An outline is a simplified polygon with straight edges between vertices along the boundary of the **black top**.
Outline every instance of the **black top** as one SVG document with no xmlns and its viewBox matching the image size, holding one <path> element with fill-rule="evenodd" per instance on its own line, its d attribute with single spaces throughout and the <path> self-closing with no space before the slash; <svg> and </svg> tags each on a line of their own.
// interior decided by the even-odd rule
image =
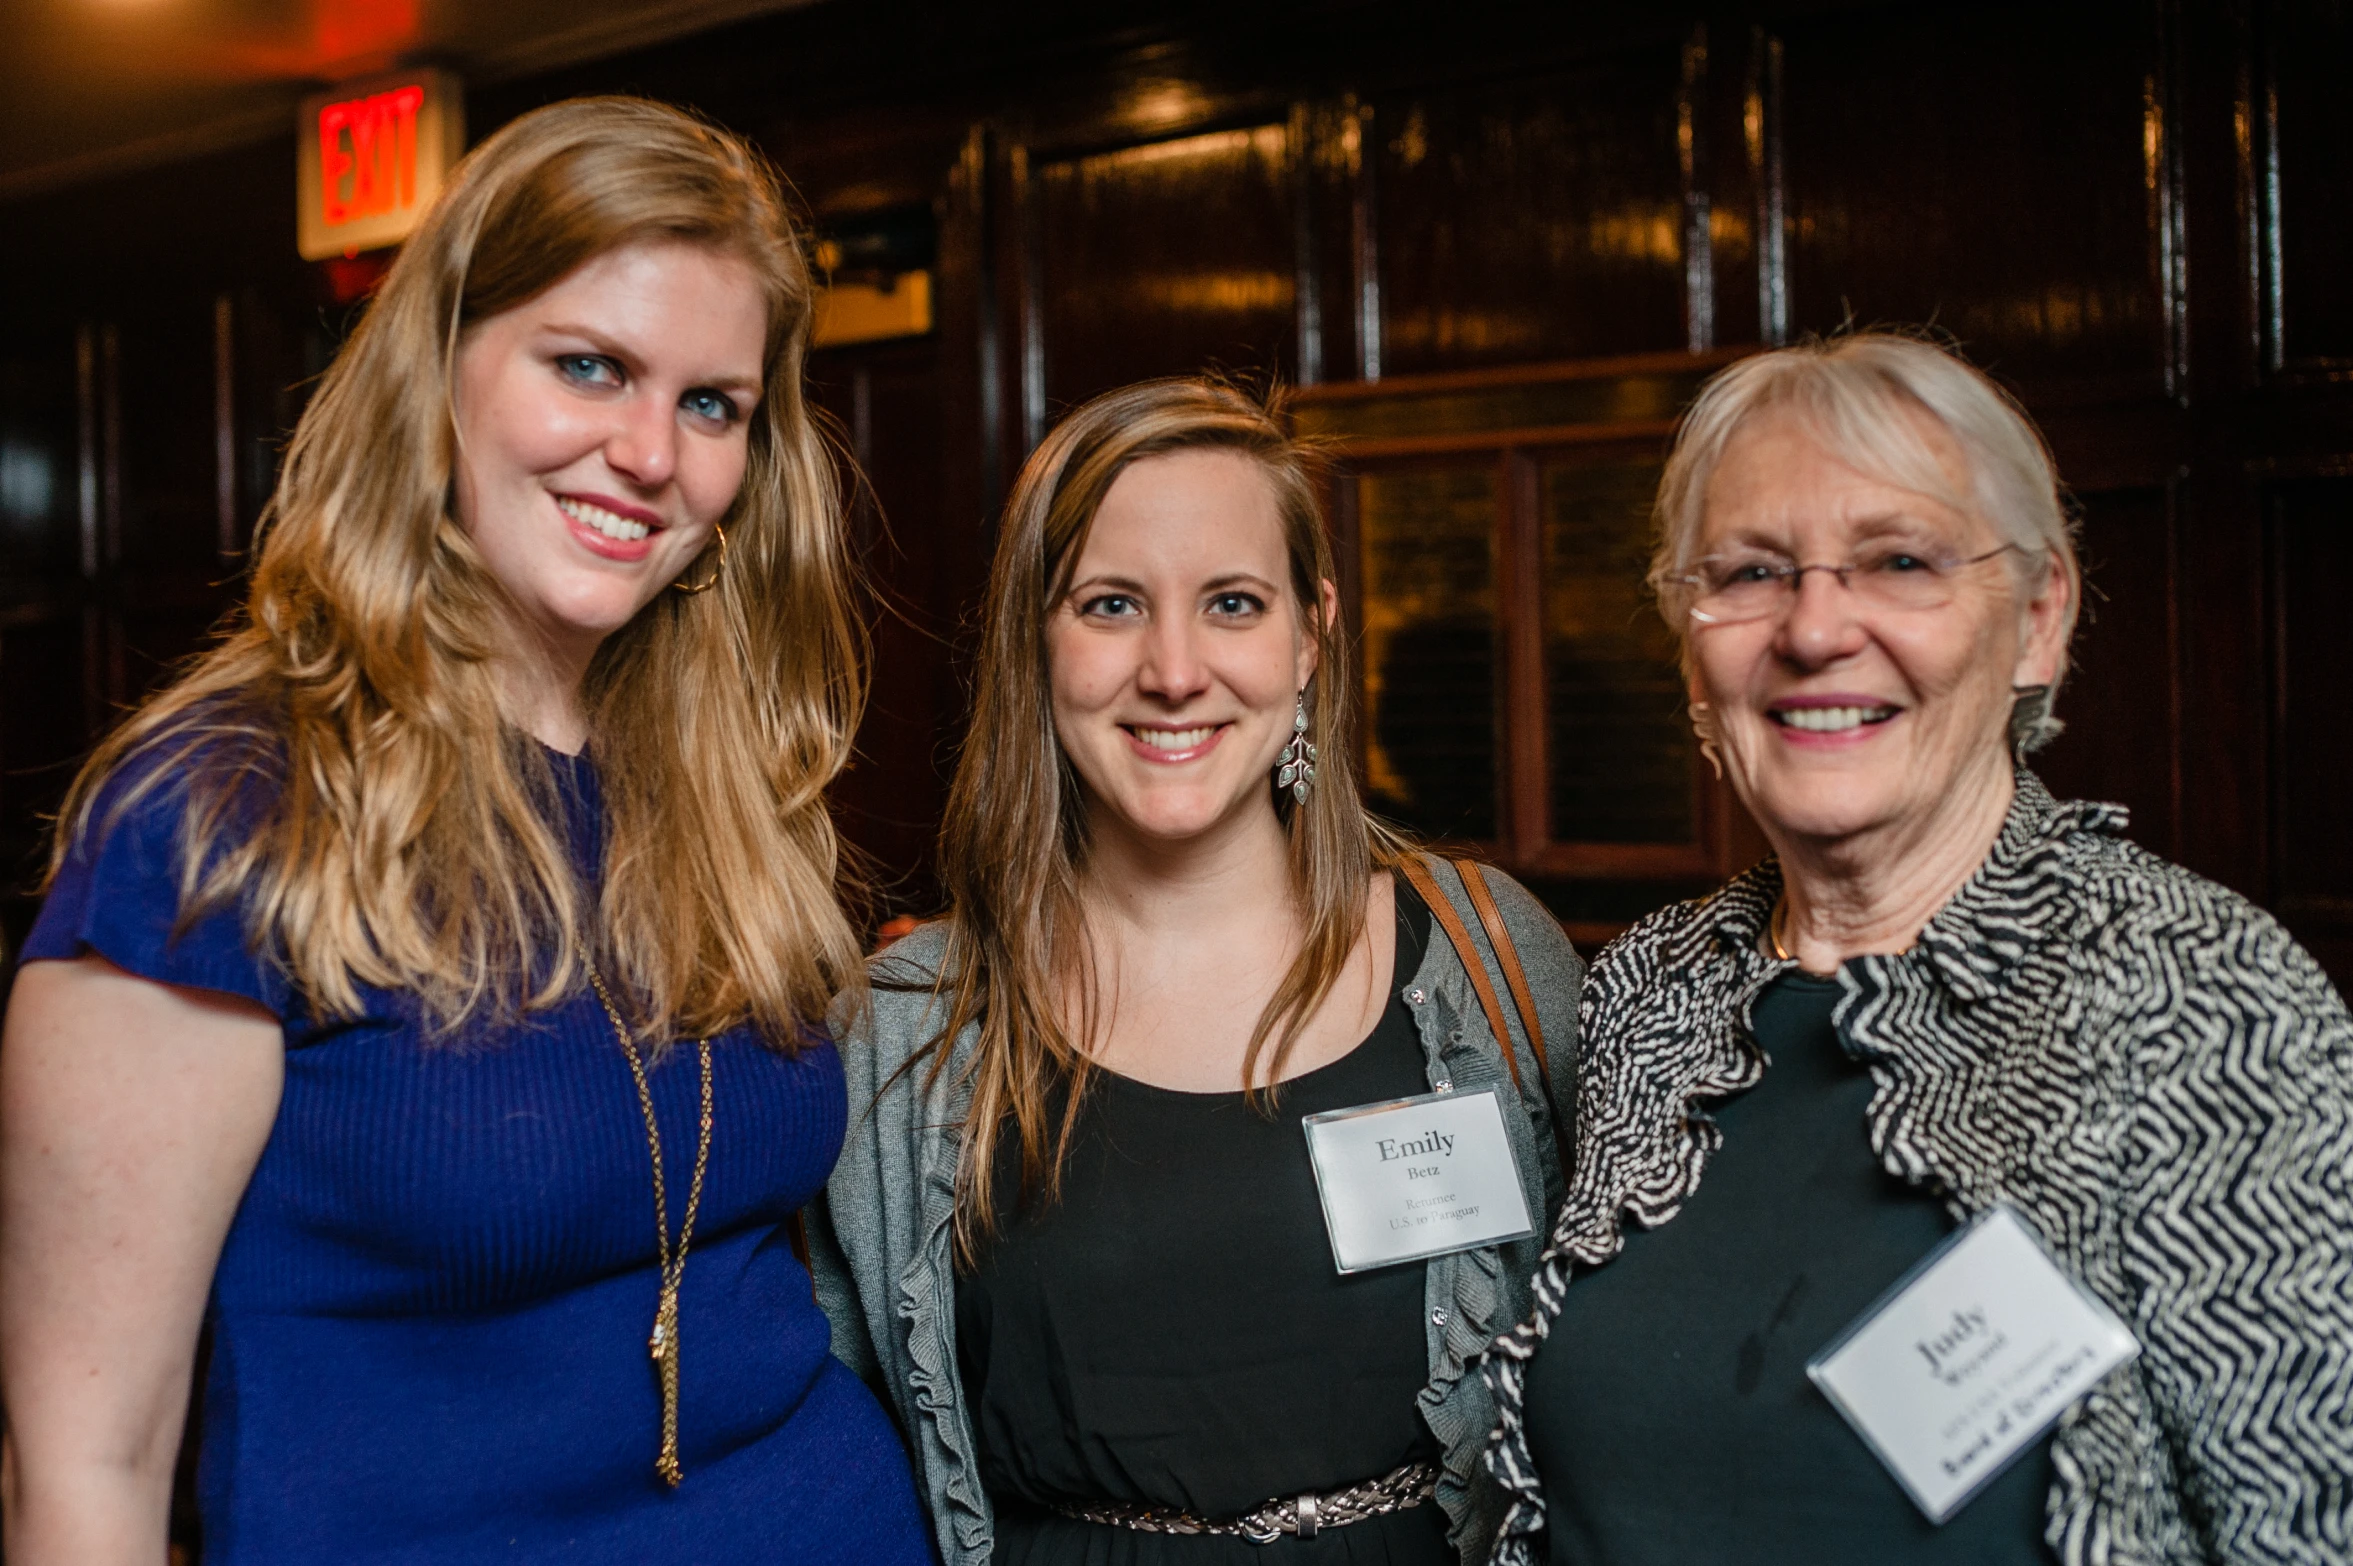
<svg viewBox="0 0 2353 1566">
<path fill-rule="evenodd" d="M 1751 1566 L 1832 1566 L 1842 1562 L 2033 1563 L 2051 1558 L 2041 1540 L 2050 1474 L 2047 1435 L 1940 1528 L 1932 1526 L 1806 1375 L 1803 1366 L 1945 1237 L 1952 1226 L 1936 1199 L 1883 1171 L 1863 1130 L 1874 1083 L 1842 1046 L 1832 1020 L 1839 983 L 1791 972 L 1764 990 L 1753 1008 L 1754 1035 L 1772 1063 L 1757 1087 L 1715 1108 L 1725 1138 L 1683 1211 L 1656 1232 L 1628 1226 L 1623 1253 L 1574 1281 L 1529 1374 L 1526 1417 L 1531 1449 L 1545 1482 L 1550 1560 L 1557 1566 L 1680 1566 L 1692 1560 L 1737 1559 Z"/>
<path fill-rule="evenodd" d="M 1262 1547 L 1236 1537 L 1159 1535 L 1065 1519 L 1050 1505 L 1140 1501 L 1223 1520 L 1278 1496 L 1340 1489 L 1442 1454 L 1415 1403 L 1428 1378 L 1423 1264 L 1407 1264 L 1343 1277 L 1337 1273 L 1299 1120 L 1308 1114 L 1429 1092 L 1424 1055 L 1411 1014 L 1395 997 L 1367 1038 L 1344 1058 L 1284 1083 L 1271 1119 L 1239 1094 L 1167 1091 L 1104 1071 L 1093 1074 L 1057 1203 L 1013 1216 L 957 1292 L 957 1335 L 984 1483 L 997 1513 L 997 1564 L 1346 1562 L 1372 1566 L 1445 1566 L 1445 1514 L 1434 1504 Z M 1429 910 L 1399 885 L 1395 992 L 1416 972 L 1429 936 Z M 999 1164 L 1000 1191 L 1016 1191 L 1017 1152 L 1008 1144 Z"/>
</svg>

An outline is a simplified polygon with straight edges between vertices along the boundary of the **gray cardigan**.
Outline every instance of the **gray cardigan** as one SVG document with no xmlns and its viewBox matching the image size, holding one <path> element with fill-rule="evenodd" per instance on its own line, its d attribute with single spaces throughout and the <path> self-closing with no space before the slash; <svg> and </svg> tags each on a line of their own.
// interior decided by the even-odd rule
<svg viewBox="0 0 2353 1566">
<path fill-rule="evenodd" d="M 945 926 L 933 923 L 897 943 L 872 962 L 872 1005 L 835 1029 L 847 1078 L 851 1116 L 844 1150 L 809 1226 L 817 1288 L 833 1324 L 835 1353 L 877 1388 L 906 1435 L 945 1566 L 988 1561 L 994 1519 L 981 1480 L 956 1346 L 951 1224 L 960 1126 L 970 1097 L 963 1080 L 977 1029 L 957 1037 L 947 1068 L 934 1077 L 930 1060 L 899 1070 L 939 1029 L 935 983 L 946 947 Z M 1397 985 L 1417 1023 L 1433 1091 L 1498 1086 L 1532 1212 L 1554 1210 L 1564 1190 L 1551 1126 L 1573 1104 L 1581 962 L 1551 916 L 1527 891 L 1498 873 L 1487 876 L 1533 991 L 1551 1062 L 1552 1102 L 1546 1102 L 1502 974 L 1452 866 L 1427 861 L 1474 937 L 1513 1032 L 1527 1097 L 1511 1092 L 1511 1075 L 1455 949 L 1435 927 L 1418 971 Z M 1484 1562 L 1503 1513 L 1503 1496 L 1479 1459 L 1496 1414 L 1481 1377 L 1465 1372 L 1496 1334 L 1530 1309 L 1528 1283 L 1542 1241 L 1533 1239 L 1437 1258 L 1425 1263 L 1425 1330 L 1431 1374 L 1417 1401 L 1445 1456 L 1437 1496 L 1464 1566 Z"/>
</svg>

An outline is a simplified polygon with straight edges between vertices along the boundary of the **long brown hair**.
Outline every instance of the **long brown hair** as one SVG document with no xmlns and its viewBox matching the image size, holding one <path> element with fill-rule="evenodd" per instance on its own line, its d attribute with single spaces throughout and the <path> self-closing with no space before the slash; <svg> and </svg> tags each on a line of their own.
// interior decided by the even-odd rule
<svg viewBox="0 0 2353 1566">
<path fill-rule="evenodd" d="M 1266 477 L 1281 517 L 1291 590 L 1318 646 L 1317 673 L 1307 689 L 1308 736 L 1317 748 L 1318 778 L 1304 803 L 1276 796 L 1289 845 L 1287 872 L 1306 925 L 1300 951 L 1253 1028 L 1242 1079 L 1253 1085 L 1266 1050 L 1265 1079 L 1275 1081 L 1298 1034 L 1337 981 L 1362 930 L 1368 877 L 1399 852 L 1397 840 L 1364 812 L 1353 774 L 1348 650 L 1338 623 L 1321 613 L 1321 584 L 1336 575 L 1319 505 L 1320 476 L 1314 450 L 1288 432 L 1277 398 L 1263 403 L 1224 383 L 1184 378 L 1151 381 L 1100 396 L 1072 413 L 1028 459 L 1006 507 L 985 604 L 972 725 L 951 788 L 941 839 L 941 875 L 950 900 L 947 953 L 937 982 L 948 999 L 945 1028 L 931 1044 L 934 1079 L 949 1059 L 947 1046 L 967 1024 L 978 1023 L 978 1044 L 965 1071 L 972 1089 L 958 1172 L 957 1245 L 968 1261 L 995 1228 L 998 1138 L 1010 1128 L 1021 1146 L 1022 1189 L 1053 1201 L 1085 1084 L 1096 990 L 1078 890 L 1089 841 L 1085 802 L 1053 726 L 1046 636 L 1101 504 L 1117 477 L 1136 461 L 1180 450 L 1230 450 L 1252 458 Z M 1079 1036 L 1064 1021 L 1075 996 Z"/>
<path fill-rule="evenodd" d="M 321 1015 L 355 1013 L 360 982 L 416 993 L 439 1026 L 559 1000 L 579 986 L 585 912 L 597 962 L 638 1000 L 646 1036 L 707 1035 L 748 1020 L 786 1047 L 860 971 L 860 948 L 834 897 L 839 850 L 822 791 L 845 763 L 863 697 L 861 633 L 850 611 L 836 471 L 801 396 L 813 291 L 808 262 L 773 172 L 743 141 L 677 109 L 633 98 L 596 98 L 554 104 L 514 121 L 470 154 L 401 254 L 300 421 L 263 523 L 248 601 L 216 645 L 105 741 L 78 778 L 61 822 L 52 875 L 114 772 L 137 758 L 140 790 L 185 773 L 182 916 L 243 898 L 255 944 L 277 956 Z M 707 245 L 747 262 L 766 294 L 765 393 L 750 418 L 747 474 L 716 548 L 687 569 L 718 584 L 697 597 L 666 592 L 603 644 L 582 694 L 607 812 L 601 907 L 587 911 L 546 807 L 553 781 L 545 755 L 502 719 L 488 654 L 509 602 L 451 511 L 453 362 L 468 327 L 526 302 L 596 256 L 643 241 Z M 273 785 L 265 810 L 247 811 L 253 768 Z"/>
</svg>

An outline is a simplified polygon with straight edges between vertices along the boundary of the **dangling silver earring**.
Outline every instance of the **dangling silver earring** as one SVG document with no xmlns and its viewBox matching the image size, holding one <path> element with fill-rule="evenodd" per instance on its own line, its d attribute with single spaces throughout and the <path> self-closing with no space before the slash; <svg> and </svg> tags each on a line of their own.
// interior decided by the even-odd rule
<svg viewBox="0 0 2353 1566">
<path fill-rule="evenodd" d="M 1274 776 L 1276 791 L 1289 790 L 1295 802 L 1304 802 L 1315 779 L 1316 747 L 1307 740 L 1308 720 L 1301 691 L 1295 711 L 1293 737 L 1279 757 Z"/>
</svg>

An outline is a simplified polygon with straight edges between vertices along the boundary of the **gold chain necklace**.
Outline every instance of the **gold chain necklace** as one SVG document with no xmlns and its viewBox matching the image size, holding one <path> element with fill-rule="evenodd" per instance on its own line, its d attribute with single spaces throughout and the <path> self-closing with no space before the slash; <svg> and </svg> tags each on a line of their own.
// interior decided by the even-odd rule
<svg viewBox="0 0 2353 1566">
<path fill-rule="evenodd" d="M 698 1144 L 690 1191 L 675 1249 L 669 1238 L 662 1143 L 647 1073 L 627 1027 L 593 963 L 587 974 L 619 1041 L 631 1071 L 645 1121 L 651 1157 L 661 1282 L 649 1349 L 658 1370 L 662 1400 L 662 1435 L 656 1470 L 666 1484 L 675 1488 L 683 1478 L 678 1456 L 679 1371 L 678 1362 L 678 1304 L 680 1287 L 705 1180 L 714 1122 L 711 1040 L 700 1040 L 700 1114 Z"/>
<path fill-rule="evenodd" d="M 1767 933 L 1775 958 L 1785 961 L 1795 960 L 1785 946 L 1782 933 L 1789 909 L 1787 894 L 1785 890 L 1775 903 L 1768 921 Z"/>
</svg>

